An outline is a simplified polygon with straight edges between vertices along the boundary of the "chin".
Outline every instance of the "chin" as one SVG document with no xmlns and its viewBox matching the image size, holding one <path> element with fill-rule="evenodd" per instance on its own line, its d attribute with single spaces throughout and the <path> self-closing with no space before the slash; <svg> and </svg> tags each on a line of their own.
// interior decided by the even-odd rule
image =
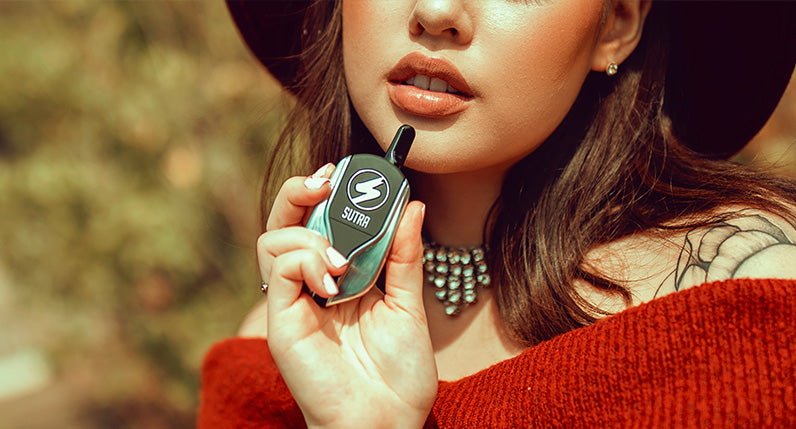
<svg viewBox="0 0 796 429">
<path fill-rule="evenodd" d="M 477 171 L 489 167 L 484 162 L 483 158 L 477 159 L 469 159 L 466 157 L 461 157 L 461 154 L 446 154 L 421 152 L 419 151 L 413 154 L 410 150 L 410 154 L 404 165 L 411 170 L 428 174 L 452 174 Z"/>
<path fill-rule="evenodd" d="M 405 167 L 414 171 L 427 174 L 447 174 L 455 172 L 457 170 L 450 167 L 452 166 L 445 165 L 437 160 L 431 160 L 414 157 L 414 158 L 410 156 L 405 164 Z"/>
</svg>

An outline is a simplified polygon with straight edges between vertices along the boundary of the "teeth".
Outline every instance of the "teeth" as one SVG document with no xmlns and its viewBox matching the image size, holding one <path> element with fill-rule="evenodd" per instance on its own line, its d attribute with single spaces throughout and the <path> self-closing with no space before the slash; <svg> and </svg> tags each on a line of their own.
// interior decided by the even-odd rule
<svg viewBox="0 0 796 429">
<path fill-rule="evenodd" d="M 444 80 L 437 78 L 433 78 L 423 75 L 416 75 L 403 82 L 405 84 L 417 87 L 417 88 L 439 92 L 445 92 L 457 94 L 461 94 L 459 92 Z"/>
<path fill-rule="evenodd" d="M 442 92 L 446 92 L 448 84 L 444 81 L 438 78 L 432 78 L 430 81 L 429 85 L 429 89 L 432 91 Z"/>
<path fill-rule="evenodd" d="M 429 84 L 430 80 L 428 76 L 420 75 L 416 75 L 415 78 L 414 83 L 413 85 L 421 89 L 428 90 L 429 88 Z"/>
</svg>

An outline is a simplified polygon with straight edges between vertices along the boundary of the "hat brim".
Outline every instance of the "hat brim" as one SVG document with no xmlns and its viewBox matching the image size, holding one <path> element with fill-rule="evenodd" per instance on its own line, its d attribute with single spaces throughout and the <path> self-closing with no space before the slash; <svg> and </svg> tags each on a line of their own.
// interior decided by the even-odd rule
<svg viewBox="0 0 796 429">
<path fill-rule="evenodd" d="M 261 1 L 227 0 L 227 7 L 242 37 L 253 54 L 280 83 L 287 88 L 291 88 L 295 82 L 299 69 L 299 60 L 297 56 L 301 50 L 301 34 L 305 13 L 311 2 L 307 1 L 293 1 L 287 0 Z"/>
<path fill-rule="evenodd" d="M 796 2 L 786 1 L 678 1 L 664 3 L 670 10 L 673 28 L 666 98 L 677 135 L 691 147 L 707 155 L 715 157 L 729 157 L 742 148 L 762 127 L 775 109 L 791 78 L 796 62 L 796 31 L 794 27 Z"/>
</svg>

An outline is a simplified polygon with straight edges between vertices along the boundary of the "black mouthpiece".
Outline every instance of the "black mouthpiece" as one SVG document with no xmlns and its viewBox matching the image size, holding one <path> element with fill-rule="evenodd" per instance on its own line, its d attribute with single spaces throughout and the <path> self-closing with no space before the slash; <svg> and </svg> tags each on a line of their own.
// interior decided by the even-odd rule
<svg viewBox="0 0 796 429">
<path fill-rule="evenodd" d="M 408 154 L 415 137 L 415 130 L 410 125 L 402 125 L 396 133 L 389 147 L 384 158 L 398 168 L 401 168 Z"/>
</svg>

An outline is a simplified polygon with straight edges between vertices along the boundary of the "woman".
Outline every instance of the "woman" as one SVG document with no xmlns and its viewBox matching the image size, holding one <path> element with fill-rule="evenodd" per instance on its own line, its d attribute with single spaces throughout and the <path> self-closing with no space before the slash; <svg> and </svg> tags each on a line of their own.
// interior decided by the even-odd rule
<svg viewBox="0 0 796 429">
<path fill-rule="evenodd" d="M 205 359 L 200 425 L 379 427 L 473 427 L 737 424 L 794 422 L 793 363 L 793 323 L 796 247 L 793 183 L 723 161 L 753 136 L 774 108 L 794 65 L 793 8 L 784 2 L 764 5 L 653 4 L 638 0 L 547 2 L 412 0 L 344 1 L 307 4 L 229 4 L 243 35 L 264 64 L 296 95 L 297 107 L 273 157 L 263 194 L 264 233 L 258 241 L 258 258 L 267 298 L 244 322 L 238 339 L 218 344 Z M 405 211 L 385 268 L 385 296 L 374 290 L 359 300 L 321 309 L 302 288 L 327 298 L 337 293 L 333 278 L 346 270 L 347 261 L 324 238 L 302 227 L 310 210 L 330 194 L 329 178 L 335 161 L 350 153 L 381 153 L 400 124 L 411 124 L 418 133 L 406 163 L 414 200 Z M 289 156 L 303 150 L 316 173 L 284 180 L 275 166 L 301 164 Z M 484 256 L 487 276 L 454 275 L 467 266 L 449 259 Z M 749 85 L 737 64 L 739 55 L 766 76 Z M 751 30 L 734 37 L 740 24 Z"/>
</svg>

